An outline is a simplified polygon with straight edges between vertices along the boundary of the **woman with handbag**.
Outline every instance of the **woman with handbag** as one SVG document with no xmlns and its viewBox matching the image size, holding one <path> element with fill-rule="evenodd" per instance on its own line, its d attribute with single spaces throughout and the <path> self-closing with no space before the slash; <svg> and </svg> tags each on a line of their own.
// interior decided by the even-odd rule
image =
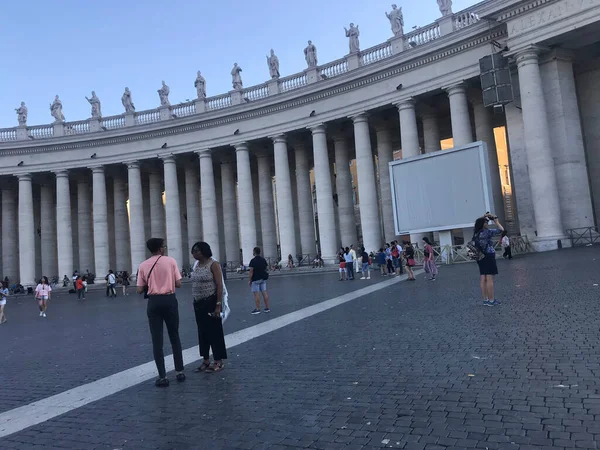
<svg viewBox="0 0 600 450">
<path fill-rule="evenodd" d="M 474 225 L 474 234 L 473 239 L 477 247 L 483 254 L 483 258 L 477 261 L 480 273 L 480 287 L 485 306 L 493 306 L 500 305 L 500 302 L 495 299 L 494 286 L 494 276 L 498 274 L 493 237 L 501 234 L 504 230 L 497 217 L 487 212 L 484 216 L 477 219 Z M 494 222 L 497 228 L 492 230 L 489 227 L 490 220 Z"/>
<path fill-rule="evenodd" d="M 414 249 L 409 241 L 404 241 L 404 251 L 403 253 L 406 260 L 406 268 L 408 275 L 408 281 L 415 281 L 413 269 L 415 265 L 414 253 Z"/>
<path fill-rule="evenodd" d="M 431 243 L 428 237 L 423 237 L 424 247 L 424 270 L 431 275 L 430 281 L 435 281 L 438 271 L 437 267 L 435 263 L 435 254 Z"/>
<path fill-rule="evenodd" d="M 223 360 L 227 358 L 222 319 L 221 313 L 223 304 L 224 285 L 222 272 L 220 264 L 212 258 L 212 252 L 210 246 L 205 242 L 197 242 L 192 246 L 191 253 L 197 262 L 191 274 L 194 310 L 198 330 L 199 350 L 204 362 L 193 372 L 217 372 L 224 368 Z M 210 364 L 209 355 L 212 347 L 214 363 Z"/>
</svg>

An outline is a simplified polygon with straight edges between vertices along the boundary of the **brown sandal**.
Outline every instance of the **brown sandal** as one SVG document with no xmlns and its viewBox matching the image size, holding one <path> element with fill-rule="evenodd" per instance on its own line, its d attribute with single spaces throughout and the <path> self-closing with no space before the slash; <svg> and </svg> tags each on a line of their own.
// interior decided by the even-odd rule
<svg viewBox="0 0 600 450">
<path fill-rule="evenodd" d="M 206 371 L 210 369 L 210 363 L 203 362 L 198 368 L 193 371 L 195 373 L 205 372 Z"/>
<path fill-rule="evenodd" d="M 206 368 L 206 372 L 216 372 L 220 371 L 224 369 L 224 365 L 222 362 L 218 363 L 214 362 L 207 370 Z"/>
</svg>

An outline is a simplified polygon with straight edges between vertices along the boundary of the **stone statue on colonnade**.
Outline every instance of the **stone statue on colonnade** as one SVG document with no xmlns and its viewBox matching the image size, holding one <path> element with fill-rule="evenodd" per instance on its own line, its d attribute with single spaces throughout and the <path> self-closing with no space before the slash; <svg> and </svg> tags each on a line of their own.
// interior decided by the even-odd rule
<svg viewBox="0 0 600 450">
<path fill-rule="evenodd" d="M 27 125 L 28 110 L 25 104 L 25 102 L 21 102 L 21 106 L 15 110 L 18 116 L 18 120 L 19 126 L 23 127 Z"/>
<path fill-rule="evenodd" d="M 442 16 L 447 16 L 452 14 L 452 0 L 437 0 L 440 12 L 441 12 Z"/>
<path fill-rule="evenodd" d="M 206 81 L 204 77 L 202 76 L 200 71 L 197 72 L 197 77 L 194 83 L 194 85 L 197 90 L 197 95 L 198 99 L 202 99 L 206 98 Z"/>
<path fill-rule="evenodd" d="M 131 113 L 135 112 L 135 107 L 132 101 L 132 96 L 130 91 L 128 87 L 126 87 L 123 95 L 122 96 L 122 103 L 125 109 L 126 114 L 127 113 Z"/>
<path fill-rule="evenodd" d="M 171 106 L 171 105 L 168 98 L 170 91 L 169 87 L 166 85 L 165 81 L 162 81 L 162 87 L 158 90 L 157 91 L 160 99 L 161 105 L 162 106 Z"/>
<path fill-rule="evenodd" d="M 403 36 L 403 30 L 404 22 L 403 18 L 402 7 L 398 8 L 396 4 L 392 4 L 392 11 L 389 13 L 386 12 L 386 17 L 389 19 L 394 36 Z"/>
<path fill-rule="evenodd" d="M 233 89 L 236 90 L 242 90 L 243 88 L 243 84 L 241 76 L 242 69 L 239 67 L 237 63 L 234 63 L 234 66 L 231 72 Z"/>
<path fill-rule="evenodd" d="M 270 54 L 270 56 L 267 55 L 267 61 L 269 69 L 269 72 L 272 79 L 276 79 L 280 77 L 279 66 L 279 60 L 277 56 L 275 54 L 273 49 L 271 49 Z"/>
<path fill-rule="evenodd" d="M 57 94 L 52 104 L 50 104 L 50 108 L 51 114 L 55 119 L 55 123 L 65 122 L 65 117 L 62 110 L 62 103 Z"/>
<path fill-rule="evenodd" d="M 349 46 L 350 54 L 356 53 L 360 52 L 359 36 L 360 36 L 358 25 L 355 26 L 354 23 L 350 23 L 349 29 L 344 27 L 346 35 L 349 39 Z"/>
<path fill-rule="evenodd" d="M 85 97 L 88 102 L 90 103 L 91 107 L 91 117 L 94 118 L 101 118 L 101 103 L 99 99 L 96 95 L 95 91 L 92 91 L 92 95 L 91 98 Z"/>
<path fill-rule="evenodd" d="M 318 64 L 317 53 L 317 49 L 315 45 L 309 39 L 308 44 L 308 46 L 304 49 L 305 59 L 309 68 L 316 67 Z"/>
</svg>

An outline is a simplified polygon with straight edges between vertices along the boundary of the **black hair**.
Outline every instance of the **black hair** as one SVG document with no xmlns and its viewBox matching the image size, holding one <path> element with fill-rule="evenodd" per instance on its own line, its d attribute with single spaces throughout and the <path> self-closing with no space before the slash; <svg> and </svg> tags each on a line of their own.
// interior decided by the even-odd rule
<svg viewBox="0 0 600 450">
<path fill-rule="evenodd" d="M 153 254 L 158 253 L 164 245 L 164 239 L 162 238 L 150 238 L 146 243 L 146 245 L 149 251 Z"/>
<path fill-rule="evenodd" d="M 379 252 L 383 252 L 384 250 L 385 249 L 381 248 L 380 247 Z"/>
<path fill-rule="evenodd" d="M 422 240 L 428 244 L 428 245 L 432 245 L 429 239 L 427 239 L 429 238 L 425 236 Z"/>
<path fill-rule="evenodd" d="M 506 230 L 503 230 L 501 236 L 502 237 L 508 236 L 506 235 L 508 234 Z"/>
<path fill-rule="evenodd" d="M 212 251 L 208 243 L 204 242 L 196 242 L 192 247 L 191 252 L 193 253 L 197 250 L 206 258 L 211 258 L 213 255 Z"/>
<path fill-rule="evenodd" d="M 261 249 L 258 247 L 254 247 L 253 251 L 255 255 L 260 255 L 261 253 Z"/>
<path fill-rule="evenodd" d="M 43 276 L 41 280 L 42 284 L 45 283 L 47 285 L 49 285 L 49 281 L 47 277 L 48 276 Z"/>
<path fill-rule="evenodd" d="M 480 233 L 484 227 L 488 220 L 486 217 L 480 217 L 475 221 L 474 228 L 474 235 L 476 235 Z"/>
<path fill-rule="evenodd" d="M 350 248 L 348 247 L 345 248 L 345 252 L 347 255 L 350 251 Z"/>
</svg>

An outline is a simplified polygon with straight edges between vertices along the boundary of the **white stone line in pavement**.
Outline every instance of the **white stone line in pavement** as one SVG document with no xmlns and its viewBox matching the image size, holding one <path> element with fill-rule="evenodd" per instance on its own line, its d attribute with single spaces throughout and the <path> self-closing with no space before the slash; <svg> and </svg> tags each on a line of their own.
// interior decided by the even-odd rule
<svg viewBox="0 0 600 450">
<path fill-rule="evenodd" d="M 61 415 L 156 377 L 156 366 L 153 361 L 132 368 L 23 406 L 5 412 L 0 414 L 0 438 L 13 434 Z M 227 335 L 226 344 L 229 349 L 289 325 L 390 286 L 407 277 L 403 276 L 393 278 L 293 312 L 244 329 Z M 190 364 L 199 360 L 198 345 L 184 350 L 183 354 L 185 363 Z M 173 371 L 172 355 L 165 357 L 167 371 Z"/>
</svg>

